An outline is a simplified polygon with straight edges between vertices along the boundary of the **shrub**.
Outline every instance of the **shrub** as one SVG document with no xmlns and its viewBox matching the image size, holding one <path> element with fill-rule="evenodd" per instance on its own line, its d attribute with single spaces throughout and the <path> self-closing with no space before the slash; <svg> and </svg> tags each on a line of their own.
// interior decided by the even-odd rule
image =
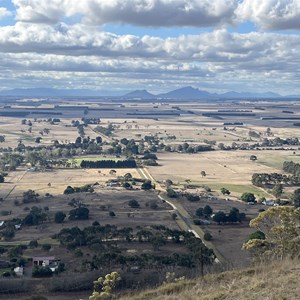
<svg viewBox="0 0 300 300">
<path fill-rule="evenodd" d="M 212 240 L 212 235 L 208 232 L 207 231 L 204 235 L 204 239 L 205 241 L 209 241 Z"/>
</svg>

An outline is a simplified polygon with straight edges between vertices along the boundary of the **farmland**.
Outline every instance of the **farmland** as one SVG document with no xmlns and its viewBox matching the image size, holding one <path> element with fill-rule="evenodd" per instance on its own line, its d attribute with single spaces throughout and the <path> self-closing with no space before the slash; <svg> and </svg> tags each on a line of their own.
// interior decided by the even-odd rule
<svg viewBox="0 0 300 300">
<path fill-rule="evenodd" d="M 291 196 L 298 185 L 282 184 L 283 192 L 275 197 L 272 185 L 255 186 L 251 179 L 254 173 L 281 174 L 289 175 L 281 169 L 285 161 L 300 162 L 299 128 L 293 125 L 294 121 L 284 117 L 283 109 L 287 104 L 279 101 L 274 105 L 268 102 L 229 101 L 224 103 L 184 102 L 175 101 L 157 103 L 129 100 L 120 103 L 112 99 L 94 99 L 83 103 L 79 100 L 43 100 L 20 102 L 12 100 L 11 105 L 0 105 L 1 122 L 0 133 L 2 137 L 0 159 L 1 173 L 4 181 L 0 186 L 1 235 L 0 247 L 4 249 L 0 260 L 9 261 L 11 250 L 18 245 L 28 245 L 36 240 L 39 246 L 35 248 L 29 247 L 13 258 L 17 261 L 23 256 L 27 261 L 26 266 L 30 269 L 30 257 L 51 255 L 58 257 L 65 263 L 66 271 L 56 276 L 85 273 L 91 275 L 92 270 L 102 272 L 100 251 L 115 253 L 105 271 L 112 268 L 131 274 L 134 287 L 139 282 L 130 271 L 131 266 L 138 267 L 143 276 L 148 276 L 149 270 L 165 272 L 170 268 L 186 275 L 192 270 L 199 273 L 199 263 L 191 260 L 192 255 L 188 246 L 192 237 L 205 243 L 205 249 L 212 248 L 215 253 L 205 263 L 205 271 L 216 257 L 225 266 L 243 266 L 251 263 L 251 256 L 240 248 L 253 231 L 248 222 L 268 207 L 260 203 L 248 204 L 240 200 L 243 193 L 252 193 L 257 201 L 270 200 L 292 205 Z M 134 161 L 138 166 L 131 168 L 80 168 L 82 160 L 93 162 L 102 161 Z M 223 212 L 228 215 L 235 208 L 243 217 L 237 222 L 218 222 L 213 219 L 214 213 Z M 196 210 L 209 205 L 213 212 L 209 215 L 197 215 Z M 290 105 L 295 117 L 300 116 L 300 105 L 291 101 Z M 75 239 L 69 242 L 73 231 L 85 237 L 82 244 Z M 58 212 L 65 215 L 61 223 L 55 218 Z M 89 217 L 78 218 L 77 212 L 87 212 Z M 211 240 L 204 241 L 204 233 L 211 233 Z M 49 292 L 54 300 L 57 295 L 50 288 Z M 92 234 L 98 230 L 101 241 Z M 19 230 L 11 229 L 12 225 L 22 226 Z M 48 250 L 42 249 L 44 244 L 52 246 Z M 41 219 L 30 219 L 32 214 Z M 222 187 L 229 191 L 222 194 Z M 166 256 L 173 259 L 166 263 Z M 176 253 L 183 255 L 177 258 Z M 168 193 L 171 188 L 173 195 Z M 31 195 L 29 201 L 26 195 Z M 70 236 L 65 237 L 66 231 Z"/>
</svg>

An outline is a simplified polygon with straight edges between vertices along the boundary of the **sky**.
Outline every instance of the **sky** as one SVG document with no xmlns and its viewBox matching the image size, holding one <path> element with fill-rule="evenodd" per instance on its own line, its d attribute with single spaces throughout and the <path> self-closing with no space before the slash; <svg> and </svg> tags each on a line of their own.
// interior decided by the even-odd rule
<svg viewBox="0 0 300 300">
<path fill-rule="evenodd" d="M 185 86 L 190 86 L 211 92 L 221 93 L 233 90 L 240 92 L 264 92 L 271 91 L 286 95 L 300 94 L 300 0 L 0 0 L 0 90 L 22 88 L 88 89 L 106 92 L 120 93 L 139 89 L 146 89 L 153 93 L 165 92 Z"/>
</svg>

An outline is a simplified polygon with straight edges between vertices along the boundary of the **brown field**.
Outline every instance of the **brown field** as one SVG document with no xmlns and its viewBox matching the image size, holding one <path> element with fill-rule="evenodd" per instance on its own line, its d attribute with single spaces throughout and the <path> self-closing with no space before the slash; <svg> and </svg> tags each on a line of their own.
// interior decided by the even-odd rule
<svg viewBox="0 0 300 300">
<path fill-rule="evenodd" d="M 118 176 L 122 176 L 127 173 L 131 173 L 134 178 L 140 178 L 140 176 L 136 169 L 116 169 L 116 175 L 110 175 L 109 173 L 110 169 L 55 169 L 43 172 L 35 171 L 29 171 L 29 169 L 24 169 L 18 171 L 10 172 L 6 178 L 6 182 L 1 187 L 0 197 L 19 200 L 23 192 L 32 189 L 42 195 L 49 193 L 53 195 L 61 195 L 68 185 L 75 186 L 82 186 L 86 184 L 95 184 L 97 181 L 102 187 L 106 185 L 105 182 Z M 47 184 L 51 183 L 50 188 Z"/>
<path fill-rule="evenodd" d="M 157 181 L 163 181 L 170 178 L 176 184 L 183 184 L 188 178 L 193 184 L 207 185 L 218 192 L 223 187 L 227 188 L 232 192 L 232 196 L 239 197 L 242 192 L 253 192 L 261 197 L 267 194 L 260 189 L 251 185 L 251 178 L 253 173 L 262 173 L 283 172 L 280 168 L 284 160 L 292 160 L 296 162 L 300 162 L 300 156 L 293 155 L 291 151 L 219 151 L 205 152 L 197 154 L 171 153 L 164 153 L 158 154 L 158 159 L 159 166 L 155 167 L 149 167 L 149 171 Z M 258 160 L 255 162 L 249 160 L 251 154 L 258 156 Z M 203 169 L 207 175 L 203 178 L 200 173 Z"/>
</svg>

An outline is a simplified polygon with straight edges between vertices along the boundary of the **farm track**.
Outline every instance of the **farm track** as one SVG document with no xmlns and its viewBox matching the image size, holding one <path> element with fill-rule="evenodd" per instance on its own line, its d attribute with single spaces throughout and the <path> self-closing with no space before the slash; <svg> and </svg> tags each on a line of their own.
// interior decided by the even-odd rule
<svg viewBox="0 0 300 300">
<path fill-rule="evenodd" d="M 219 262 L 224 264 L 228 263 L 226 259 L 212 243 L 204 240 L 204 231 L 198 226 L 193 224 L 192 218 L 185 208 L 176 200 L 171 200 L 170 198 L 166 198 L 165 193 L 166 195 L 166 190 L 157 182 L 146 168 L 139 168 L 138 170 L 141 175 L 146 179 L 151 180 L 155 184 L 155 188 L 158 192 L 158 197 L 163 201 L 169 204 L 173 209 L 177 216 L 176 221 L 178 226 L 183 230 L 191 232 L 196 236 L 194 237 L 200 238 L 205 245 L 209 248 L 213 250 Z"/>
</svg>

